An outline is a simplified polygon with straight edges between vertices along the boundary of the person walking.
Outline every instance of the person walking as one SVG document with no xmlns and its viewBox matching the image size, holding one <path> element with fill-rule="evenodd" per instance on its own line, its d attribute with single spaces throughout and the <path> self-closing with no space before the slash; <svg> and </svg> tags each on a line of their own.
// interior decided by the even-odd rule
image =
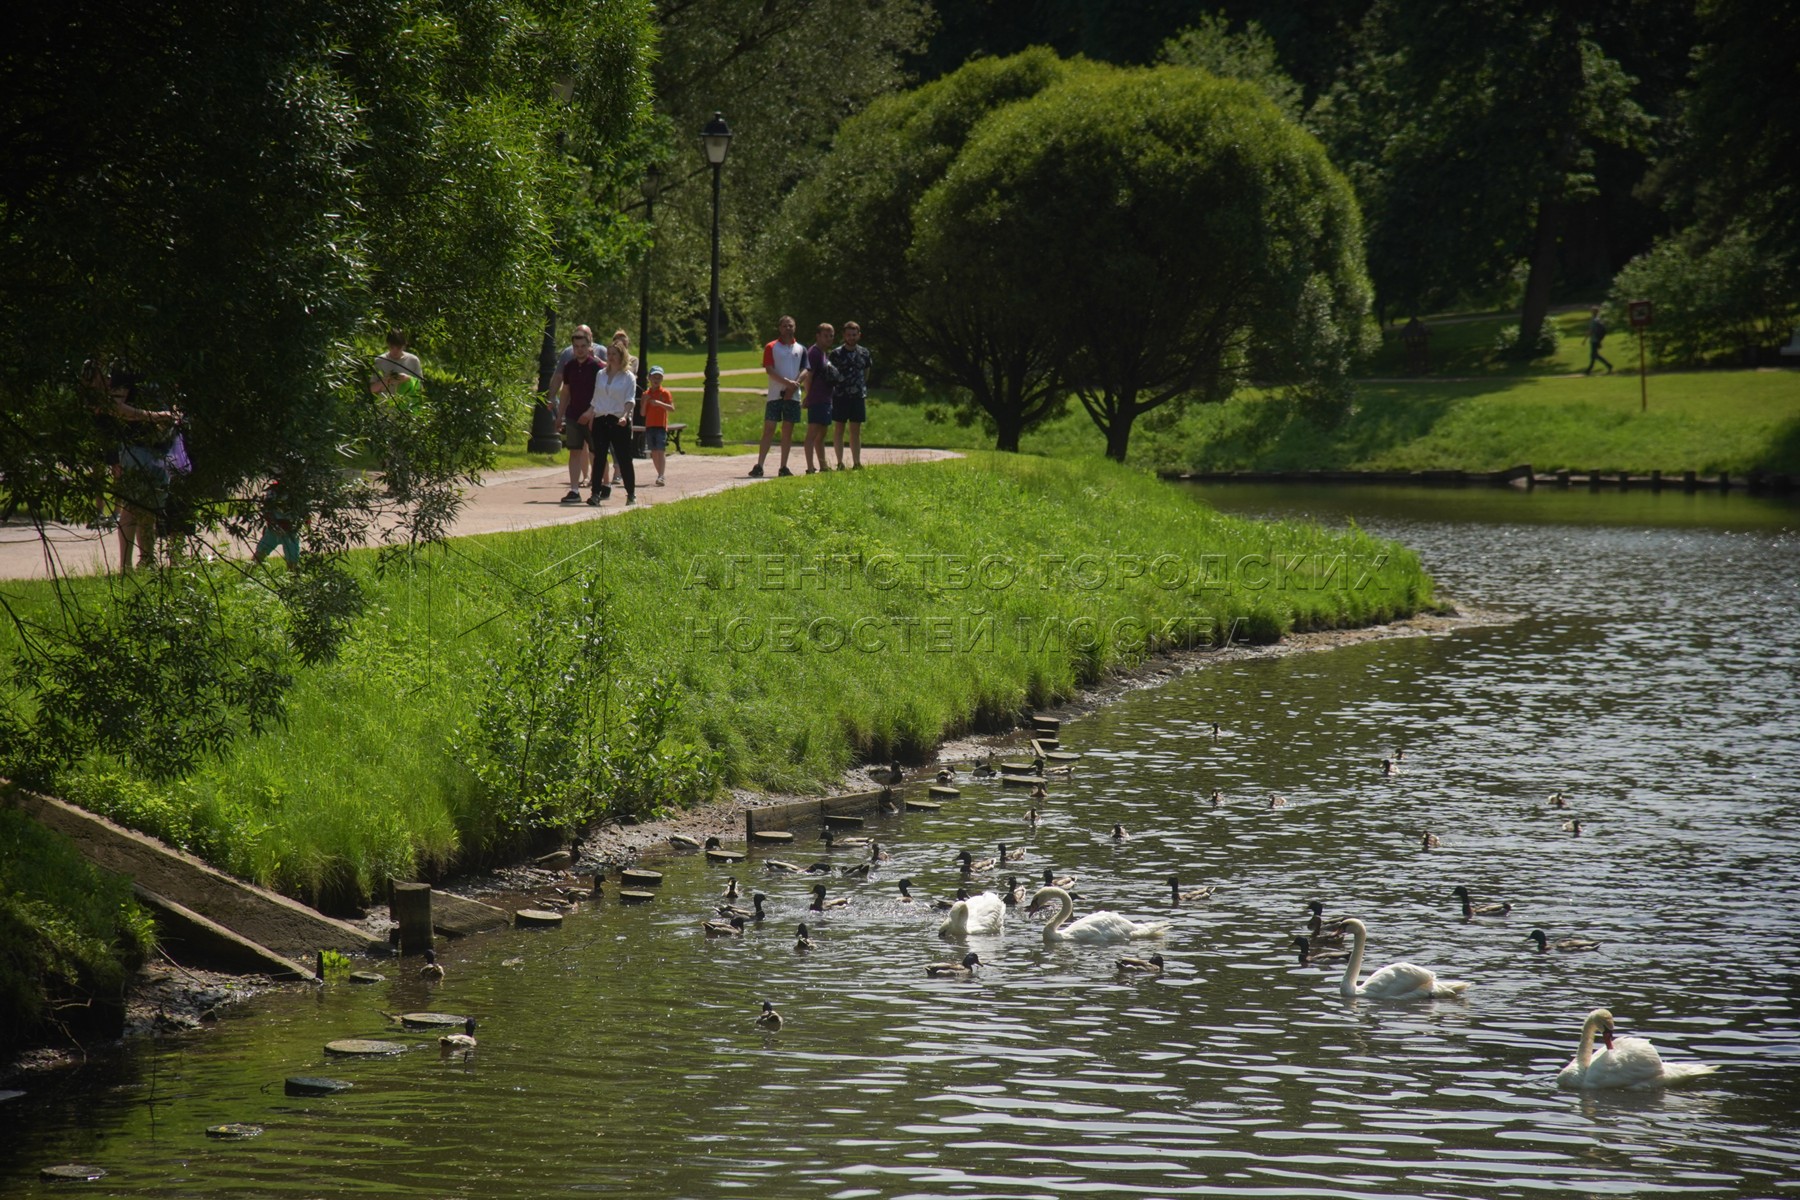
<svg viewBox="0 0 1800 1200">
<path fill-rule="evenodd" d="M 549 383 L 547 395 L 555 398 L 556 426 L 569 453 L 568 471 L 569 489 L 560 502 L 567 504 L 579 503 L 581 498 L 579 489 L 586 475 L 590 460 L 596 458 L 593 431 L 586 417 L 590 410 L 598 379 L 603 369 L 603 363 L 594 353 L 591 328 L 579 324 L 572 334 L 569 358 L 559 364 Z"/>
<path fill-rule="evenodd" d="M 375 373 L 369 383 L 370 394 L 385 395 L 411 401 L 423 396 L 422 366 L 418 357 L 407 349 L 407 336 L 404 330 L 391 327 L 386 334 L 386 352 L 374 360 Z"/>
<path fill-rule="evenodd" d="M 666 451 L 669 415 L 675 410 L 672 394 L 663 386 L 664 373 L 661 367 L 652 366 L 649 373 L 648 384 L 641 399 L 644 406 L 643 419 L 645 442 L 656 471 L 655 486 L 665 486 Z"/>
<path fill-rule="evenodd" d="M 155 541 L 158 521 L 167 506 L 171 477 L 168 459 L 181 413 L 175 408 L 151 409 L 141 406 L 138 381 L 128 370 L 113 370 L 108 383 L 112 417 L 120 424 L 119 470 L 115 478 L 119 517 L 120 573 L 132 570 L 134 549 L 140 568 L 155 564 Z"/>
<path fill-rule="evenodd" d="M 847 321 L 843 329 L 843 344 L 831 351 L 830 358 L 838 376 L 833 386 L 833 414 L 835 418 L 835 440 L 836 468 L 843 471 L 845 434 L 848 425 L 853 467 L 860 470 L 860 429 L 867 418 L 866 405 L 868 375 L 872 365 L 872 352 L 860 344 L 861 330 L 857 321 Z M 824 459 L 821 446 L 821 467 Z"/>
<path fill-rule="evenodd" d="M 824 452 L 825 436 L 832 421 L 833 387 L 836 370 L 829 358 L 836 330 L 828 323 L 821 323 L 817 329 L 815 343 L 806 350 L 805 367 L 799 379 L 805 396 L 803 404 L 807 412 L 803 451 L 808 476 L 827 468 Z M 815 469 L 815 449 L 817 456 L 817 465 Z"/>
<path fill-rule="evenodd" d="M 764 346 L 763 364 L 768 380 L 768 397 L 765 407 L 765 420 L 756 464 L 748 474 L 754 478 L 763 478 L 765 462 L 778 424 L 781 432 L 779 476 L 791 476 L 789 461 L 793 427 L 800 418 L 801 407 L 798 399 L 799 377 L 804 366 L 805 350 L 795 339 L 796 324 L 792 317 L 783 315 L 778 322 L 778 337 Z"/>
<path fill-rule="evenodd" d="M 1590 348 L 1590 360 L 1583 374 L 1591 374 L 1596 361 L 1604 365 L 1608 374 L 1612 373 L 1613 365 L 1600 354 L 1600 347 L 1607 333 L 1607 326 L 1601 318 L 1601 306 L 1594 306 L 1591 311 L 1591 318 L 1588 330 L 1588 340 Z"/>
<path fill-rule="evenodd" d="M 582 419 L 588 423 L 594 451 L 588 506 L 599 507 L 613 490 L 606 483 L 606 453 L 610 449 L 627 493 L 626 505 L 635 505 L 635 470 L 631 447 L 633 414 L 636 398 L 636 380 L 627 367 L 627 350 L 616 342 L 609 347 L 606 369 L 597 379 L 592 403 Z"/>
</svg>

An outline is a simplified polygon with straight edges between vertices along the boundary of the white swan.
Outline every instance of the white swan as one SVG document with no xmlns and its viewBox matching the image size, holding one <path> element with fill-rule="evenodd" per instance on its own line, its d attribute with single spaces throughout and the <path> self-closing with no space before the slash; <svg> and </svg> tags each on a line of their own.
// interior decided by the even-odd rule
<svg viewBox="0 0 1800 1200">
<path fill-rule="evenodd" d="M 1047 924 L 1043 936 L 1046 942 L 1076 942 L 1088 944 L 1115 944 L 1137 939 L 1161 936 L 1170 926 L 1167 922 L 1139 924 L 1111 911 L 1094 912 L 1064 927 L 1074 911 L 1073 901 L 1068 892 L 1054 886 L 1045 886 L 1033 895 L 1029 911 L 1036 911 L 1053 901 L 1060 904 L 1060 911 Z"/>
<path fill-rule="evenodd" d="M 941 936 L 963 938 L 973 935 L 998 935 L 1002 933 L 1006 908 L 1003 898 L 991 891 L 964 899 L 960 899 L 951 905 L 939 931 Z"/>
<path fill-rule="evenodd" d="M 1612 1089 L 1643 1089 L 1661 1086 L 1713 1073 L 1717 1068 L 1703 1064 L 1665 1064 L 1652 1044 L 1645 1039 L 1630 1037 L 1613 1040 L 1614 1019 L 1609 1010 L 1595 1009 L 1585 1020 L 1577 1055 L 1558 1075 L 1558 1087 L 1571 1090 Z M 1607 1047 L 1597 1055 L 1593 1053 L 1593 1040 L 1598 1031 Z"/>
<path fill-rule="evenodd" d="M 1431 970 L 1405 962 L 1390 964 L 1372 973 L 1364 983 L 1358 983 L 1367 937 L 1367 927 L 1357 918 L 1348 918 L 1342 922 L 1342 929 L 1354 936 L 1353 950 L 1340 983 L 1340 991 L 1347 997 L 1359 997 L 1373 999 L 1406 1000 L 1457 997 L 1469 988 L 1469 982 L 1439 980 Z"/>
</svg>

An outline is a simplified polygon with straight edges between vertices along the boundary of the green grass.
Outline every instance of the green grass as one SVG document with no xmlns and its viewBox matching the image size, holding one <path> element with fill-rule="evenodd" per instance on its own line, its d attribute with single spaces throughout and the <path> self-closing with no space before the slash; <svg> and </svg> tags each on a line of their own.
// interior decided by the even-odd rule
<svg viewBox="0 0 1800 1200">
<path fill-rule="evenodd" d="M 818 792 L 859 759 L 922 758 L 943 737 L 1000 726 L 1164 647 L 1208 641 L 1236 621 L 1238 638 L 1269 641 L 1289 629 L 1365 624 L 1413 612 L 1431 601 L 1431 586 L 1411 554 L 1358 533 L 1226 518 L 1142 473 L 1106 463 L 981 454 L 969 460 L 796 479 L 782 488 L 745 489 L 589 523 L 459 540 L 378 577 L 368 555 L 357 560 L 373 603 L 339 663 L 299 671 L 286 729 L 238 741 L 224 759 L 176 786 L 150 787 L 118 763 L 92 758 L 58 787 L 87 805 L 190 846 L 231 871 L 304 897 L 371 890 L 389 875 L 429 874 L 477 856 L 493 835 L 496 815 L 449 747 L 535 610 L 574 614 L 579 574 L 594 571 L 613 595 L 609 611 L 625 632 L 630 662 L 619 674 L 619 701 L 661 673 L 685 700 L 683 735 L 718 748 L 731 784 Z M 14 605 L 45 611 L 49 597 L 37 584 L 11 584 Z M 1100 546 L 1108 552 L 1070 577 L 1054 565 Z M 973 587 L 957 575 L 987 557 L 987 576 Z M 1118 632 L 1088 644 L 1075 620 Z M 826 555 L 823 574 L 794 575 L 794 566 Z M 260 604 L 259 588 L 238 584 L 243 604 Z M 827 643 L 858 628 L 863 647 Z M 1141 568 L 1163 556 L 1160 582 Z"/>
</svg>

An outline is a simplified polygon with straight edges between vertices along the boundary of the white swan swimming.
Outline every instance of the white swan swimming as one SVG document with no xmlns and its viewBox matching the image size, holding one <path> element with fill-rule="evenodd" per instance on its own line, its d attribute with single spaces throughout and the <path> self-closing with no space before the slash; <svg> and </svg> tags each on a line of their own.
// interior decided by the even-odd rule
<svg viewBox="0 0 1800 1200">
<path fill-rule="evenodd" d="M 959 900 L 952 904 L 939 930 L 941 936 L 960 938 L 976 935 L 1000 935 L 1003 931 L 1006 906 L 1002 897 L 992 892 L 984 892 L 979 895 Z"/>
<path fill-rule="evenodd" d="M 1088 944 L 1115 944 L 1137 939 L 1161 936 L 1170 926 L 1167 922 L 1139 924 L 1109 910 L 1092 913 L 1064 927 L 1074 911 L 1073 901 L 1068 892 L 1054 886 L 1045 886 L 1034 893 L 1029 911 L 1035 911 L 1054 901 L 1060 905 L 1060 911 L 1048 922 L 1043 935 L 1045 942 L 1076 942 Z"/>
<path fill-rule="evenodd" d="M 1652 1044 L 1645 1039 L 1630 1037 L 1613 1040 L 1614 1018 L 1607 1009 L 1595 1009 L 1585 1020 L 1577 1054 L 1558 1075 L 1558 1087 L 1571 1090 L 1616 1089 L 1645 1089 L 1675 1083 L 1713 1073 L 1717 1068 L 1703 1063 L 1665 1064 Z M 1593 1042 L 1598 1032 L 1607 1046 L 1598 1054 L 1593 1054 Z"/>
<path fill-rule="evenodd" d="M 1372 999 L 1405 1000 L 1457 997 L 1471 986 L 1468 982 L 1439 980 L 1431 970 L 1404 962 L 1384 966 L 1370 975 L 1366 981 L 1358 983 L 1367 937 L 1367 928 L 1358 918 L 1348 918 L 1342 922 L 1342 929 L 1353 936 L 1354 943 L 1339 990 L 1346 996 Z"/>
</svg>

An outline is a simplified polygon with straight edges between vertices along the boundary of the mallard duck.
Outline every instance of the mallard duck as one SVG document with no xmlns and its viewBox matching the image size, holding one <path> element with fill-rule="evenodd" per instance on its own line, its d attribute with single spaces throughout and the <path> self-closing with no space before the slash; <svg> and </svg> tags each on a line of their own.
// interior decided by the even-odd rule
<svg viewBox="0 0 1800 1200">
<path fill-rule="evenodd" d="M 797 926 L 797 934 L 794 949 L 799 952 L 807 952 L 814 949 L 815 945 L 810 936 L 807 924 L 802 923 Z"/>
<path fill-rule="evenodd" d="M 1421 848 L 1428 850 L 1438 848 L 1441 844 L 1441 839 L 1436 835 L 1427 830 L 1422 832 L 1421 841 Z"/>
<path fill-rule="evenodd" d="M 804 869 L 804 873 L 816 875 L 829 875 L 835 873 L 836 867 L 827 860 L 818 860 Z"/>
<path fill-rule="evenodd" d="M 1554 808 L 1566 808 L 1568 805 L 1568 797 L 1563 793 L 1559 791 L 1549 796 L 1547 800 L 1548 806 Z"/>
<path fill-rule="evenodd" d="M 1215 893 L 1215 887 L 1207 886 L 1183 891 L 1178 876 L 1170 875 L 1167 880 L 1171 893 L 1171 903 L 1176 905 L 1190 901 L 1197 901 L 1209 898 Z"/>
<path fill-rule="evenodd" d="M 965 849 L 958 854 L 958 860 L 961 865 L 961 870 L 964 875 L 992 870 L 997 864 L 997 859 L 989 858 L 977 860 Z"/>
<path fill-rule="evenodd" d="M 1022 846 L 1015 849 L 1009 849 L 1007 843 L 1002 842 L 998 844 L 1000 862 L 1004 863 L 1025 861 L 1028 853 L 1027 848 Z"/>
<path fill-rule="evenodd" d="M 1161 975 L 1166 967 L 1160 953 L 1154 953 L 1146 957 L 1125 956 L 1118 959 L 1116 965 L 1117 973 L 1121 975 L 1143 974 L 1148 975 Z"/>
<path fill-rule="evenodd" d="M 445 975 L 444 968 L 437 961 L 437 957 L 433 949 L 425 949 L 424 954 L 426 961 L 419 970 L 419 975 L 422 979 L 432 982 L 438 982 L 443 980 Z"/>
<path fill-rule="evenodd" d="M 1477 916 L 1504 916 L 1510 913 L 1513 907 L 1511 902 L 1481 904 L 1480 906 L 1472 905 L 1469 890 L 1464 886 L 1458 885 L 1451 893 L 1461 899 L 1463 918 L 1466 922 Z"/>
<path fill-rule="evenodd" d="M 960 962 L 951 962 L 931 964 L 925 967 L 925 974 L 930 977 L 949 978 L 971 978 L 980 964 L 979 953 L 969 951 Z"/>
<path fill-rule="evenodd" d="M 1403 761 L 1405 752 L 1403 744 L 1397 747 L 1392 755 L 1393 761 L 1397 764 Z"/>
<path fill-rule="evenodd" d="M 758 1027 L 767 1031 L 779 1031 L 783 1025 L 783 1019 L 780 1013 L 775 1010 L 771 1002 L 764 1000 L 762 1004 L 762 1010 L 755 1023 Z"/>
<path fill-rule="evenodd" d="M 847 906 L 849 902 L 848 897 L 827 898 L 827 889 L 825 884 L 821 883 L 814 886 L 813 891 L 813 899 L 810 907 L 811 911 L 823 912 L 829 909 Z"/>
<path fill-rule="evenodd" d="M 746 921 L 743 916 L 734 916 L 724 920 L 707 920 L 703 922 L 703 930 L 707 938 L 724 938 L 741 936 L 744 932 Z"/>
<path fill-rule="evenodd" d="M 1212 740 L 1217 741 L 1221 735 L 1221 728 L 1218 723 L 1214 722 L 1210 724 L 1210 734 Z"/>
<path fill-rule="evenodd" d="M 1120 823 L 1115 823 L 1112 827 L 1109 837 L 1116 842 L 1123 842 L 1129 840 L 1130 836 L 1129 834 Z"/>
<path fill-rule="evenodd" d="M 1025 900 L 1024 889 L 1016 876 L 1008 875 L 1006 881 L 1006 888 L 1001 894 L 1004 903 L 1009 906 L 1016 906 Z"/>
<path fill-rule="evenodd" d="M 446 1057 L 459 1053 L 466 1057 L 472 1054 L 477 1046 L 475 1017 L 468 1017 L 464 1024 L 464 1032 L 444 1035 L 437 1039 L 441 1052 Z"/>
<path fill-rule="evenodd" d="M 892 854 L 880 846 L 878 842 L 871 841 L 869 849 L 869 862 L 876 864 L 888 862 L 892 860 Z"/>
<path fill-rule="evenodd" d="M 844 837 L 839 837 L 828 824 L 821 833 L 821 839 L 824 843 L 828 852 L 837 849 L 862 849 L 867 847 L 873 842 L 870 838 L 858 836 Z"/>
<path fill-rule="evenodd" d="M 1066 891 L 1072 889 L 1078 878 L 1074 876 L 1064 875 L 1056 875 L 1053 868 L 1046 867 L 1043 873 L 1044 886 L 1060 888 Z"/>
<path fill-rule="evenodd" d="M 957 773 L 953 766 L 947 765 L 936 771 L 935 782 L 940 785 L 950 785 L 955 781 Z"/>
<path fill-rule="evenodd" d="M 958 888 L 954 900 L 936 899 L 931 901 L 931 907 L 936 911 L 948 911 L 954 908 L 957 902 L 965 902 L 970 898 L 967 887 Z"/>
<path fill-rule="evenodd" d="M 736 877 L 729 877 L 723 895 L 726 902 L 735 902 L 740 899 L 742 894 Z"/>
<path fill-rule="evenodd" d="M 769 859 L 764 862 L 765 871 L 778 874 L 797 874 L 806 873 L 807 869 L 802 867 L 797 864 L 784 860 Z"/>
<path fill-rule="evenodd" d="M 1224 796 L 1222 790 L 1215 788 L 1210 795 L 1210 807 L 1214 809 L 1222 807 L 1224 803 Z"/>
<path fill-rule="evenodd" d="M 1028 808 L 1025 818 L 1028 828 L 1035 831 L 1041 825 L 1041 816 L 1036 807 Z"/>
<path fill-rule="evenodd" d="M 1292 943 L 1299 948 L 1298 965 L 1306 966 L 1313 962 L 1326 962 L 1348 958 L 1349 950 L 1341 948 L 1313 948 L 1311 939 L 1305 936 L 1294 936 Z"/>
<path fill-rule="evenodd" d="M 1066 764 L 1052 767 L 1042 755 L 1036 755 L 1033 761 L 1033 773 L 1043 776 L 1072 776 L 1074 769 L 1074 763 Z"/>
<path fill-rule="evenodd" d="M 1576 819 L 1562 824 L 1561 828 L 1563 832 L 1569 832 L 1576 836 L 1580 836 L 1584 830 L 1580 820 Z"/>
<path fill-rule="evenodd" d="M 868 861 L 864 861 L 856 864 L 840 868 L 838 873 L 842 876 L 866 878 L 873 868 L 873 864 Z"/>
<path fill-rule="evenodd" d="M 872 768 L 870 772 L 876 782 L 885 786 L 897 786 L 904 782 L 904 771 L 896 759 L 886 767 Z"/>
<path fill-rule="evenodd" d="M 685 850 L 702 850 L 702 843 L 696 838 L 683 834 L 670 834 L 667 840 L 673 848 Z"/>
<path fill-rule="evenodd" d="M 1311 941 L 1316 945 L 1338 945 L 1343 943 L 1345 936 L 1342 926 L 1346 918 L 1340 915 L 1327 921 L 1323 916 L 1323 903 L 1313 899 L 1306 906 L 1312 914 L 1307 924 Z"/>
<path fill-rule="evenodd" d="M 886 815 L 901 812 L 901 806 L 892 789 L 893 788 L 883 787 L 878 805 L 878 810 Z"/>
<path fill-rule="evenodd" d="M 899 879 L 897 886 L 900 896 L 900 903 L 917 903 L 919 899 L 911 895 L 910 891 L 913 881 L 909 878 Z"/>
<path fill-rule="evenodd" d="M 1268 794 L 1268 807 L 1272 809 L 1284 807 L 1288 804 L 1287 798 L 1277 793 L 1272 792 Z"/>
<path fill-rule="evenodd" d="M 580 858 L 579 844 L 571 843 L 569 847 L 540 856 L 534 860 L 534 864 L 540 868 L 549 871 L 566 873 Z"/>
<path fill-rule="evenodd" d="M 1601 942 L 1585 938 L 1573 937 L 1550 941 L 1542 929 L 1534 929 L 1527 935 L 1525 940 L 1536 942 L 1539 954 L 1554 950 L 1561 952 L 1581 952 L 1599 949 Z"/>
<path fill-rule="evenodd" d="M 1394 762 L 1391 758 L 1384 758 L 1382 761 L 1382 768 L 1384 777 L 1392 777 L 1396 772 L 1396 766 Z"/>
<path fill-rule="evenodd" d="M 987 757 L 974 767 L 972 773 L 977 778 L 986 779 L 991 778 L 997 773 L 995 765 L 995 757 L 991 751 Z"/>
<path fill-rule="evenodd" d="M 747 910 L 735 905 L 719 905 L 716 909 L 719 916 L 728 920 L 732 918 L 741 918 L 747 921 L 762 922 L 765 918 L 764 906 L 766 899 L 765 893 L 757 892 L 752 895 L 753 909 Z"/>
</svg>

